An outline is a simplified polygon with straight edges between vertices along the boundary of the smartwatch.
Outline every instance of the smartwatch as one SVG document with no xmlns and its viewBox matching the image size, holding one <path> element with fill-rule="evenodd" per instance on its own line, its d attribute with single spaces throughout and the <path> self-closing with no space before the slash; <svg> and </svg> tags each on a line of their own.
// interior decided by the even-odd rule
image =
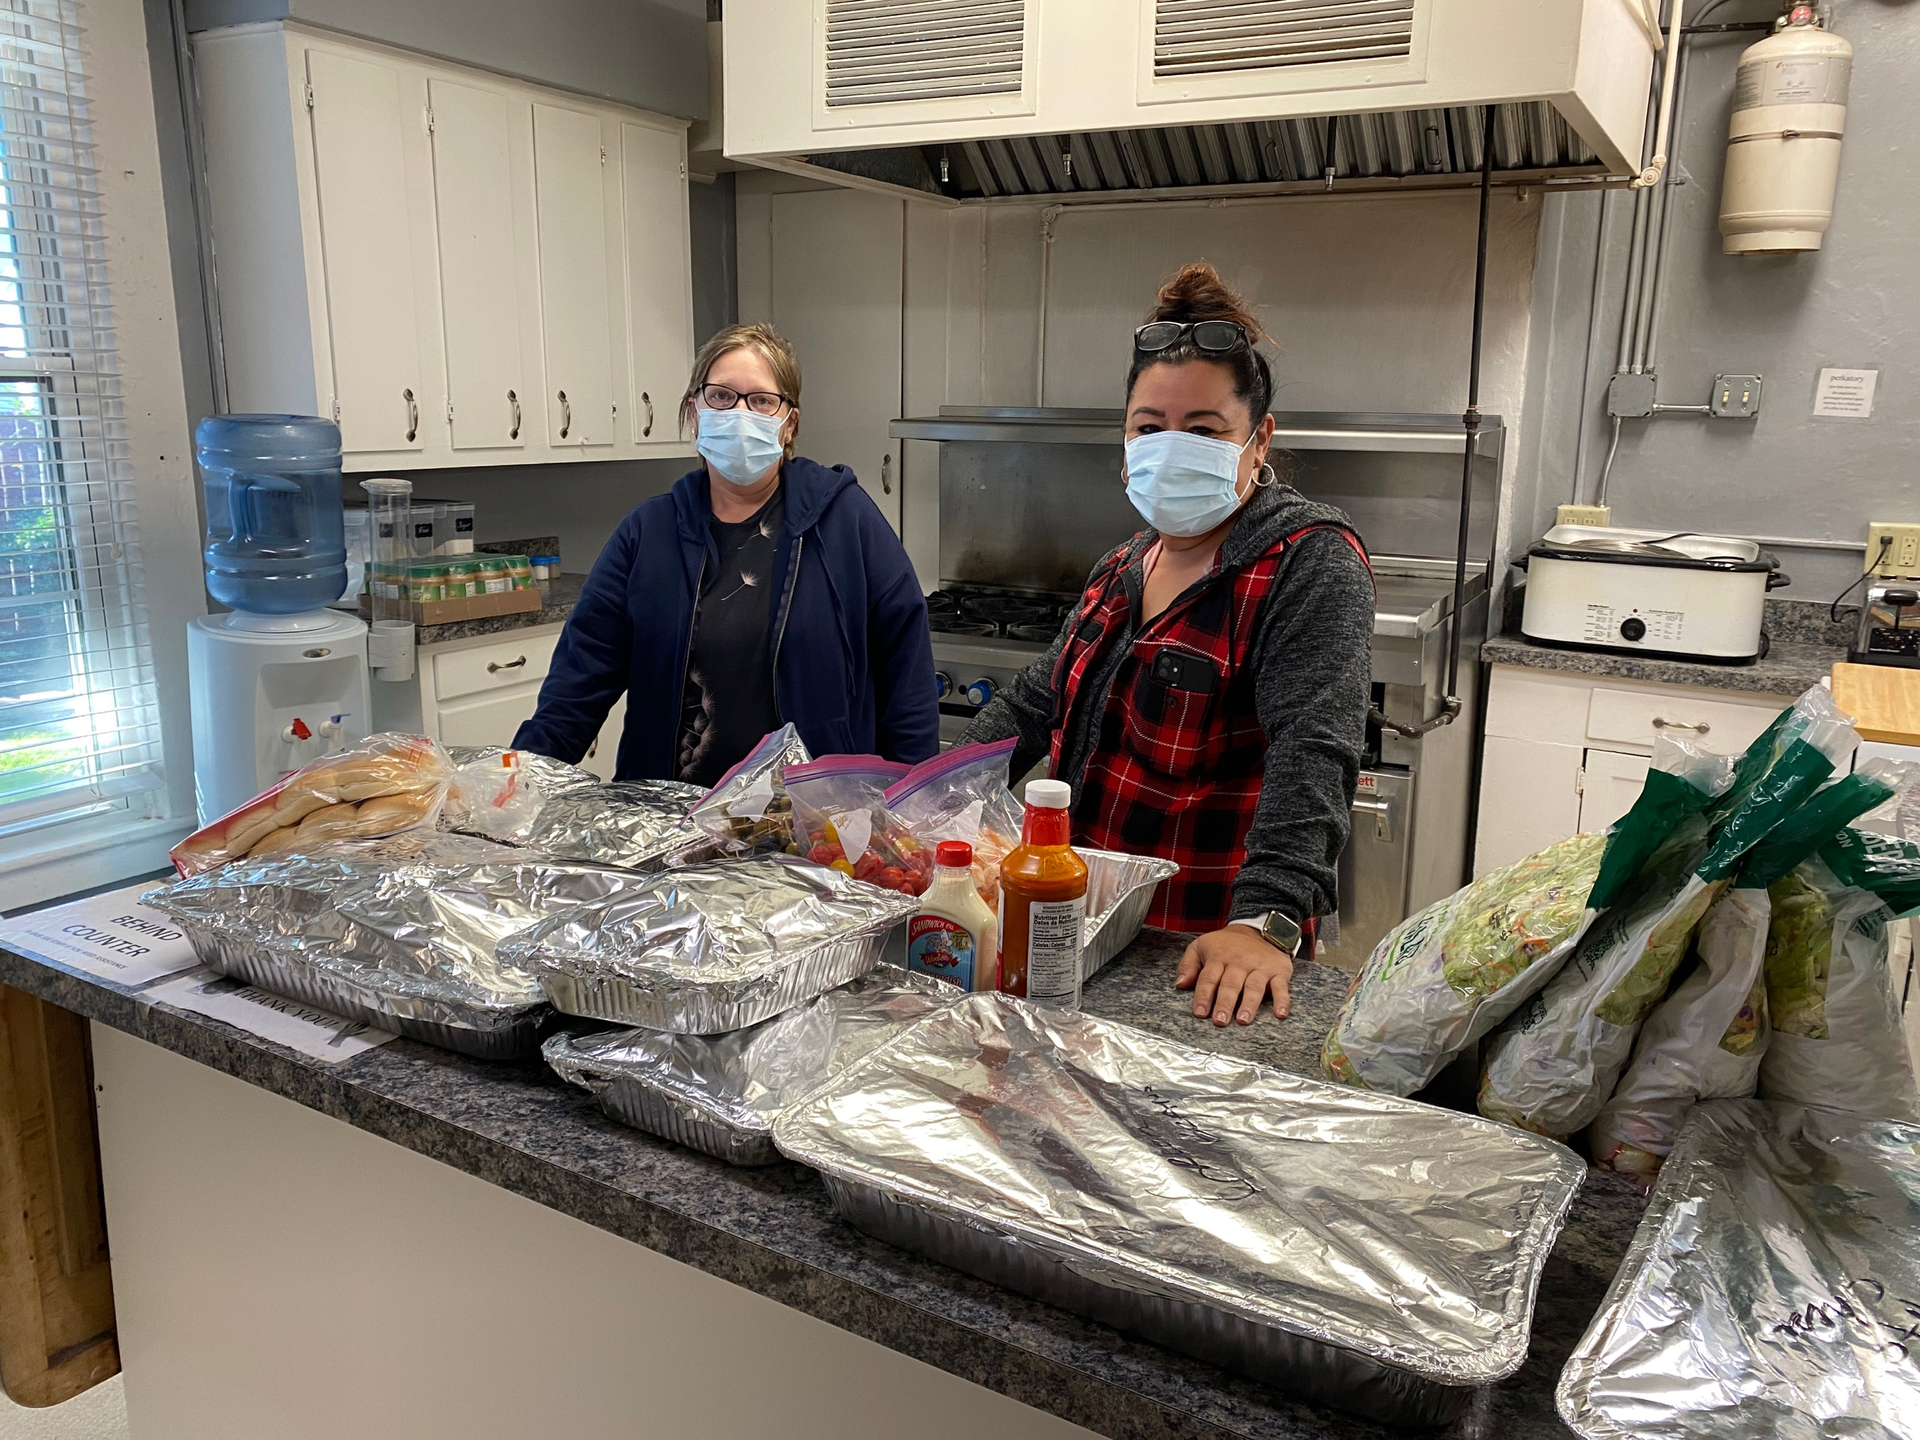
<svg viewBox="0 0 1920 1440">
<path fill-rule="evenodd" d="M 1269 943 L 1292 958 L 1297 958 L 1302 938 L 1302 930 L 1299 924 L 1282 912 L 1275 910 L 1260 916 L 1248 916 L 1232 922 L 1252 927 Z"/>
</svg>

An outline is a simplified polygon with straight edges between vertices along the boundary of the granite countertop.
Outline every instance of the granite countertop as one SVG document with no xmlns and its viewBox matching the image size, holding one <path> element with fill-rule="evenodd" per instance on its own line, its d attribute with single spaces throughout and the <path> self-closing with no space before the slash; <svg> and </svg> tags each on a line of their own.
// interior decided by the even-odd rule
<svg viewBox="0 0 1920 1440">
<path fill-rule="evenodd" d="M 547 582 L 542 608 L 536 612 L 528 612 L 416 627 L 416 642 L 420 647 L 508 632 L 527 627 L 563 624 L 571 616 L 586 582 L 587 576 L 564 574 Z"/>
<path fill-rule="evenodd" d="M 1797 696 L 1828 678 L 1834 664 L 1845 660 L 1857 610 L 1843 607 L 1838 620 L 1830 619 L 1826 604 L 1768 599 L 1763 624 L 1771 643 L 1766 656 L 1750 664 L 1671 660 L 1625 650 L 1584 650 L 1533 642 L 1519 632 L 1519 605 L 1509 603 L 1505 632 L 1483 644 L 1480 657 L 1485 663 L 1752 693 Z"/>
<path fill-rule="evenodd" d="M 151 1003 L 125 988 L 0 949 L 0 981 L 268 1090 L 903 1353 L 1104 1434 L 1119 1437 L 1387 1440 L 1398 1432 L 1301 1402 L 869 1239 L 836 1218 L 817 1175 L 794 1164 L 742 1171 L 617 1125 L 537 1060 L 489 1064 L 400 1039 L 330 1067 L 207 1017 Z M 1541 1280 L 1531 1355 L 1513 1379 L 1483 1391 L 1445 1436 L 1535 1440 L 1569 1435 L 1554 1413 L 1552 1393 L 1558 1372 L 1598 1305 L 1639 1221 L 1641 1202 L 1622 1177 L 1594 1174 L 1578 1197 Z M 1317 1073 L 1319 1045 L 1348 986 L 1348 972 L 1304 963 L 1295 979 L 1292 1019 L 1221 1030 L 1193 1017 L 1169 986 L 1183 938 L 1149 930 L 1088 984 L 1089 1012 L 1296 1072 Z"/>
</svg>

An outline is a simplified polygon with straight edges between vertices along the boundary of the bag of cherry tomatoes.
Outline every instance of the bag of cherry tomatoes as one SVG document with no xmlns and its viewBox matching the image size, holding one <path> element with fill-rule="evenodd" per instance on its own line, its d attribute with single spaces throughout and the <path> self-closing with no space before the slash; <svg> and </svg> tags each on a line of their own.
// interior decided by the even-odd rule
<svg viewBox="0 0 1920 1440">
<path fill-rule="evenodd" d="M 880 887 L 918 896 L 931 884 L 934 861 L 932 848 L 922 844 L 907 826 L 887 811 L 886 787 L 906 775 L 909 767 L 871 756 L 834 756 L 784 769 L 784 787 L 791 803 L 797 851 L 810 860 Z"/>
</svg>

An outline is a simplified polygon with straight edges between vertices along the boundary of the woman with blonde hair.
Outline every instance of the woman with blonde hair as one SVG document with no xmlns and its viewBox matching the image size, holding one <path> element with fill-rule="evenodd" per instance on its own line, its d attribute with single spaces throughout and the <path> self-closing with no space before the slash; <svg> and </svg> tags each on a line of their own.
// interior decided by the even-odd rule
<svg viewBox="0 0 1920 1440">
<path fill-rule="evenodd" d="M 795 454 L 802 377 L 789 344 L 766 325 L 724 329 L 700 348 L 682 404 L 682 424 L 693 429 L 704 465 L 630 512 L 603 550 L 561 637 L 534 716 L 519 729 L 514 745 L 570 762 L 582 759 L 619 695 L 629 697 L 615 773 L 619 779 L 668 778 L 711 786 L 766 733 L 791 721 L 813 754 L 870 753 L 913 764 L 937 752 L 939 719 L 925 599 L 903 546 L 846 466 L 825 467 Z"/>
</svg>

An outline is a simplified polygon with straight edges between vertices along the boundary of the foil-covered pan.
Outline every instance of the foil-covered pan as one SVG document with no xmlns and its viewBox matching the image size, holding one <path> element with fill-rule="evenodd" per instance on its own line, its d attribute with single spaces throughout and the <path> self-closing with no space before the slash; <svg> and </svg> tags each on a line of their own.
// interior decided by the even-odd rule
<svg viewBox="0 0 1920 1440">
<path fill-rule="evenodd" d="M 749 1029 L 711 1037 L 633 1028 L 587 1035 L 555 1034 L 542 1050 L 550 1066 L 564 1078 L 591 1091 L 609 1117 L 739 1166 L 774 1164 L 780 1158 L 772 1142 L 772 1123 L 780 1112 L 914 1022 L 961 997 L 956 987 L 884 964 L 804 1006 Z"/>
<path fill-rule="evenodd" d="M 379 841 L 339 842 L 261 861 L 243 860 L 149 892 L 142 901 L 180 923 L 203 961 L 221 973 L 391 1031 L 483 1058 L 503 1058 L 529 1052 L 548 1007 L 535 977 L 498 960 L 499 940 L 549 914 L 613 895 L 643 878 L 607 867 L 565 862 L 469 836 L 417 831 Z"/>
<path fill-rule="evenodd" d="M 1509 1376 L 1524 1361 L 1538 1276 L 1585 1169 L 1559 1144 L 1475 1117 L 1279 1072 L 1089 1016 L 974 994 L 918 1023 L 779 1117 L 773 1134 L 782 1154 L 820 1170 L 842 1215 L 879 1238 L 1163 1345 L 1389 1424 L 1442 1424 L 1466 1407 L 1474 1387 Z"/>
<path fill-rule="evenodd" d="M 1647 1211 L 1602 1307 L 1562 1372 L 1556 1397 L 1562 1419 L 1586 1440 L 1906 1440 L 1920 1432 L 1920 1125 L 1780 1103 L 1740 1100 L 1697 1104 L 1657 1180 Z"/>
<path fill-rule="evenodd" d="M 537 803 L 514 812 L 505 824 L 499 814 L 464 815 L 457 804 L 449 807 L 451 828 L 534 849 L 556 859 L 582 861 L 647 871 L 711 858 L 719 852 L 719 842 L 691 823 L 687 813 L 705 792 L 696 786 L 661 780 L 604 782 L 592 773 L 551 758 L 524 751 L 518 753 L 520 771 Z M 495 747 L 457 747 L 449 753 L 465 775 L 499 762 L 504 752 Z"/>
<path fill-rule="evenodd" d="M 1178 863 L 1160 858 L 1084 849 L 1077 851 L 1088 865 L 1089 877 L 1082 968 L 1083 981 L 1099 971 L 1139 935 L 1160 884 L 1178 874 Z"/>
<path fill-rule="evenodd" d="M 550 1002 L 565 1013 L 677 1033 L 708 1035 L 739 1030 L 781 1014 L 863 974 L 877 964 L 889 929 L 917 909 L 918 899 L 857 881 L 844 873 L 784 855 L 708 863 L 642 878 L 600 903 L 584 905 L 536 924 L 500 946 L 502 960 L 537 975 Z"/>
</svg>

